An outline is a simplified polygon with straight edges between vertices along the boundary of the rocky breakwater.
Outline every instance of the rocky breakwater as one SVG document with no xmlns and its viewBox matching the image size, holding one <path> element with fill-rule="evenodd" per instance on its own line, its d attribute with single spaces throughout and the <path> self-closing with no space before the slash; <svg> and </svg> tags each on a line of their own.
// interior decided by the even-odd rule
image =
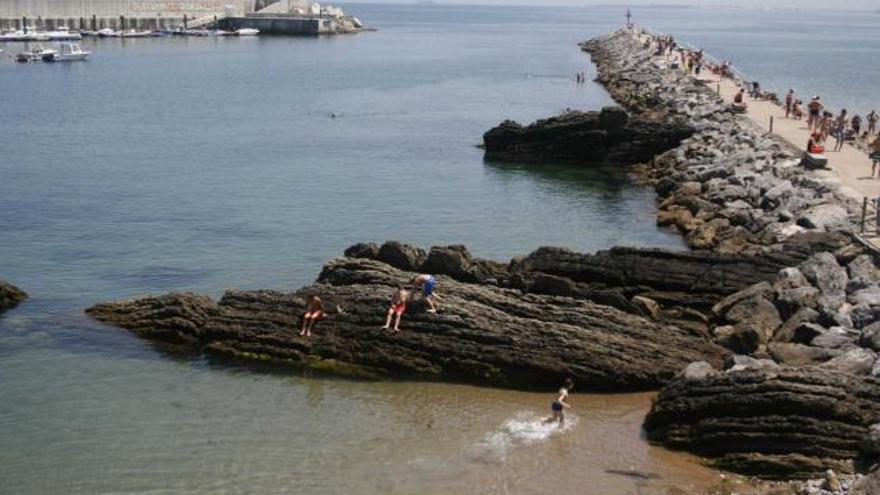
<svg viewBox="0 0 880 495">
<path fill-rule="evenodd" d="M 726 252 L 739 252 L 775 244 L 795 234 L 807 231 L 834 231 L 851 229 L 849 215 L 857 212 L 858 206 L 837 191 L 836 186 L 823 181 L 799 166 L 800 152 L 766 134 L 752 123 L 730 112 L 727 104 L 702 82 L 668 66 L 662 58 L 655 57 L 647 36 L 639 30 L 623 30 L 582 44 L 582 49 L 590 53 L 598 69 L 598 78 L 620 104 L 636 114 L 675 126 L 686 125 L 696 130 L 678 146 L 637 169 L 642 177 L 655 186 L 661 200 L 657 223 L 678 229 L 691 247 Z"/>
<path fill-rule="evenodd" d="M 383 245 L 355 245 L 344 256 L 327 263 L 316 283 L 292 293 L 263 290 L 227 292 L 218 302 L 197 294 L 173 294 L 100 304 L 86 310 L 89 315 L 101 321 L 131 330 L 143 338 L 175 344 L 237 359 L 319 369 L 352 375 L 401 377 L 458 381 L 528 389 L 554 387 L 564 376 L 572 376 L 584 388 L 616 391 L 657 389 L 693 360 L 706 360 L 719 366 L 727 352 L 710 341 L 706 335 L 580 298 L 534 293 L 506 287 L 512 276 L 505 265 L 472 258 L 461 246 L 437 247 L 428 252 L 394 242 Z M 430 269 L 439 274 L 438 290 L 446 297 L 440 314 L 426 313 L 420 300 L 409 305 L 399 334 L 382 330 L 391 292 L 398 286 L 408 284 L 417 270 Z M 331 314 L 317 326 L 312 338 L 299 337 L 297 328 L 309 294 L 320 294 Z"/>
<path fill-rule="evenodd" d="M 23 291 L 16 287 L 1 280 L 0 281 L 0 313 L 6 311 L 15 307 L 26 299 L 27 299 L 27 294 Z"/>
<path fill-rule="evenodd" d="M 490 159 L 524 161 L 563 161 L 581 164 L 620 164 L 629 165 L 642 162 L 677 146 L 684 139 L 692 135 L 695 129 L 683 124 L 661 123 L 645 118 L 629 116 L 625 110 L 619 107 L 606 107 L 600 112 L 586 112 L 570 111 L 555 117 L 539 120 L 527 126 L 511 121 L 506 121 L 485 133 L 483 138 L 486 157 Z"/>
</svg>

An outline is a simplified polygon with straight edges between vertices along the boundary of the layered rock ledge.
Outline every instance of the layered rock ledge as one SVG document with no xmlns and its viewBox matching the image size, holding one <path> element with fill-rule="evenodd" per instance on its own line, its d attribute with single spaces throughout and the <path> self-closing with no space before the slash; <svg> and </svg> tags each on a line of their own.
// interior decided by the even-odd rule
<svg viewBox="0 0 880 495">
<path fill-rule="evenodd" d="M 396 286 L 407 284 L 415 274 L 372 259 L 345 257 L 328 262 L 316 283 L 293 293 L 270 291 L 229 291 L 217 302 L 197 294 L 174 294 L 101 304 L 88 309 L 86 313 L 101 321 L 128 329 L 146 339 L 188 346 L 237 359 L 322 369 L 345 374 L 377 377 L 391 376 L 458 381 L 528 389 L 554 387 L 563 377 L 572 376 L 585 388 L 616 391 L 654 389 L 670 380 L 685 364 L 702 358 L 719 365 L 727 351 L 711 343 L 706 336 L 582 299 L 528 293 L 491 284 L 464 283 L 449 276 L 439 276 L 439 289 L 447 299 L 440 314 L 427 314 L 420 302 L 411 303 L 398 335 L 382 329 L 390 295 Z M 330 313 L 319 325 L 311 338 L 298 337 L 299 318 L 305 309 L 307 295 L 319 293 Z"/>
<path fill-rule="evenodd" d="M 526 161 L 563 161 L 581 164 L 622 164 L 629 165 L 650 160 L 655 156 L 675 147 L 693 134 L 694 129 L 684 124 L 662 123 L 639 117 L 630 117 L 625 110 L 619 107 L 608 107 L 599 112 L 586 112 L 570 111 L 558 116 L 540 120 L 525 127 L 514 121 L 506 121 L 485 133 L 483 138 L 486 157 L 490 159 Z"/>
<path fill-rule="evenodd" d="M 0 280 L 0 313 L 11 309 L 15 307 L 26 299 L 27 299 L 27 294 L 19 288 Z"/>
</svg>

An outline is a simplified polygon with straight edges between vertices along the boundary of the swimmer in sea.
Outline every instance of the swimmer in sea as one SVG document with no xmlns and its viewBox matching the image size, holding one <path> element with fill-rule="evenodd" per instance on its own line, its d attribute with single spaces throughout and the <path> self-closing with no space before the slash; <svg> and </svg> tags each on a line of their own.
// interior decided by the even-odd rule
<svg viewBox="0 0 880 495">
<path fill-rule="evenodd" d="M 574 386 L 574 381 L 570 378 L 566 378 L 564 385 L 559 390 L 557 399 L 551 403 L 551 407 L 552 415 L 544 420 L 544 423 L 550 423 L 554 421 L 558 421 L 558 426 L 563 426 L 564 422 L 564 414 L 563 410 L 572 406 L 566 402 L 570 392 Z"/>
</svg>

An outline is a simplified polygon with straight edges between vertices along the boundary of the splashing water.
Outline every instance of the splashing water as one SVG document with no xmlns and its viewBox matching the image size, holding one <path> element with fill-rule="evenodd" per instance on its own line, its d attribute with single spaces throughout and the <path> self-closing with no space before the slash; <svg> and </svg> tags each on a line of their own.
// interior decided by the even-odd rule
<svg viewBox="0 0 880 495">
<path fill-rule="evenodd" d="M 490 463 L 505 463 L 509 449 L 521 446 L 525 446 L 544 441 L 572 430 L 578 422 L 578 417 L 572 413 L 567 413 L 564 425 L 559 425 L 556 421 L 546 422 L 546 416 L 541 416 L 532 411 L 522 411 L 504 421 L 498 430 L 490 432 L 474 448 L 469 457 L 475 461 Z"/>
</svg>

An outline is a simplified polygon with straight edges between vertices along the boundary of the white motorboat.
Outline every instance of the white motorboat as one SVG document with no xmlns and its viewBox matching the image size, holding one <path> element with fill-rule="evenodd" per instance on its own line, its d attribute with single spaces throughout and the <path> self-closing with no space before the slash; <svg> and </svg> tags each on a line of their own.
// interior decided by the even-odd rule
<svg viewBox="0 0 880 495">
<path fill-rule="evenodd" d="M 29 31 L 25 41 L 50 41 L 50 37 L 48 33 L 44 32 L 31 32 Z"/>
<path fill-rule="evenodd" d="M 28 41 L 28 35 L 21 30 L 15 31 L 10 31 L 0 34 L 0 41 Z"/>
<path fill-rule="evenodd" d="M 119 35 L 123 38 L 145 38 L 151 36 L 151 31 L 136 31 L 135 29 L 131 29 L 123 32 Z"/>
<path fill-rule="evenodd" d="M 120 37 L 120 33 L 117 32 L 111 28 L 104 28 L 97 31 L 97 35 L 99 38 Z"/>
<path fill-rule="evenodd" d="M 59 52 L 44 55 L 42 60 L 49 62 L 58 62 L 81 61 L 87 60 L 88 56 L 92 53 L 83 49 L 78 43 L 62 43 Z"/>
<path fill-rule="evenodd" d="M 214 36 L 233 36 L 237 34 L 236 32 L 232 31 L 228 31 L 220 29 L 216 29 L 210 33 Z"/>
<path fill-rule="evenodd" d="M 260 32 L 258 29 L 250 28 L 237 29 L 236 34 L 240 36 L 255 36 L 259 34 Z"/>
<path fill-rule="evenodd" d="M 47 35 L 51 41 L 78 41 L 82 39 L 82 35 L 77 32 L 71 32 L 67 26 L 59 26 L 53 31 L 48 31 Z"/>
<path fill-rule="evenodd" d="M 23 52 L 16 55 L 16 61 L 21 62 L 26 62 L 41 61 L 46 56 L 52 56 L 53 54 L 57 54 L 57 51 L 52 49 L 45 49 L 42 45 L 38 45 L 28 52 Z"/>
</svg>

